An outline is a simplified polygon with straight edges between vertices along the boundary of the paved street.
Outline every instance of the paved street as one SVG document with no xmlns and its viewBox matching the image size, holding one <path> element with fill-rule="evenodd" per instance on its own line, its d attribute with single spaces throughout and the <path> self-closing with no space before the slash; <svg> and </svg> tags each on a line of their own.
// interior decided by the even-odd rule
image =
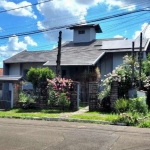
<svg viewBox="0 0 150 150">
<path fill-rule="evenodd" d="M 65 122 L 43 121 L 26 120 L 14 119 L 0 119 L 0 150 L 150 150 L 150 129 L 142 129 L 131 127 L 106 125 L 94 124 L 77 123 L 71 122 Z"/>
</svg>

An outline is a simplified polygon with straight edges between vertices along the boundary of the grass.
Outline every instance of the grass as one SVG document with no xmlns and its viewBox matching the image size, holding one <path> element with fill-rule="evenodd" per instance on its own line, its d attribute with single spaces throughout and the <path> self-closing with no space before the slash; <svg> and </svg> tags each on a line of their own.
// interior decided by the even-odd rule
<svg viewBox="0 0 150 150">
<path fill-rule="evenodd" d="M 56 110 L 44 109 L 40 110 L 36 109 L 37 110 L 31 109 L 26 110 L 24 109 L 10 109 L 12 110 L 4 111 L 0 111 L 0 117 L 17 117 L 21 118 L 32 117 L 47 118 L 45 117 L 54 118 L 61 117 L 59 116 L 63 114 L 61 113 L 72 113 L 69 111 Z M 69 118 L 72 119 L 79 119 L 92 120 L 105 121 L 114 122 L 117 118 L 118 120 L 119 115 L 114 113 L 107 113 L 95 111 L 91 112 L 87 111 L 89 112 L 87 112 L 80 114 L 71 115 Z M 139 124 L 135 125 L 136 126 L 143 128 L 150 128 L 150 113 L 148 113 L 146 119 L 140 122 Z M 139 116 L 138 117 L 139 119 Z"/>
<path fill-rule="evenodd" d="M 70 117 L 70 118 L 75 119 L 79 119 L 94 120 L 108 121 L 112 122 L 110 121 L 114 121 L 113 120 L 118 118 L 118 115 L 116 114 L 112 114 L 110 113 L 106 114 L 99 112 L 95 111 L 93 112 L 89 112 L 88 110 L 88 112 L 81 114 L 76 114 Z"/>
<path fill-rule="evenodd" d="M 59 117 L 59 114 L 63 111 L 57 110 L 36 110 L 28 109 L 30 110 L 18 109 L 12 109 L 8 111 L 0 111 L 0 117 L 10 117 L 8 116 L 17 117 L 22 117 L 20 118 L 29 117 L 42 117 L 40 118 L 45 117 L 50 117 L 52 118 Z"/>
</svg>

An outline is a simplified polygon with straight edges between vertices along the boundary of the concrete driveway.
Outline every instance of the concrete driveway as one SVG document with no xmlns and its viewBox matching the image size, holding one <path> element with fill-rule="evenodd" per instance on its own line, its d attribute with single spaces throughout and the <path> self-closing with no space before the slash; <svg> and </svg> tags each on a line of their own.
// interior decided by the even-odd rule
<svg viewBox="0 0 150 150">
<path fill-rule="evenodd" d="M 150 150 L 150 129 L 143 129 L 131 127 L 119 126 L 104 125 L 96 124 L 92 124 L 68 122 L 40 121 L 31 120 L 9 119 L 0 119 L 0 150 Z"/>
</svg>

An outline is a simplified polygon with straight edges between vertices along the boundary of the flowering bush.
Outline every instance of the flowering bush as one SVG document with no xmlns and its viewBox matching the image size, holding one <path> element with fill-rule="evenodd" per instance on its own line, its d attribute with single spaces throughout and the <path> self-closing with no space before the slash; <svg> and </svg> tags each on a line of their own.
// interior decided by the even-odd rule
<svg viewBox="0 0 150 150">
<path fill-rule="evenodd" d="M 115 68 L 115 70 L 113 72 L 106 75 L 104 80 L 101 80 L 101 89 L 103 89 L 99 94 L 99 100 L 101 101 L 102 99 L 110 94 L 110 87 L 113 80 L 116 81 L 118 81 L 119 91 L 119 96 L 122 97 L 126 97 L 126 95 L 129 89 L 134 86 L 135 87 L 139 86 L 138 85 L 139 75 L 139 65 L 138 60 L 136 57 L 135 60 L 132 60 L 132 57 L 128 55 L 127 55 L 123 57 L 123 64 L 122 64 Z M 132 65 L 134 62 L 134 80 L 132 83 Z M 141 78 L 143 81 L 146 77 L 145 73 L 143 72 L 142 71 Z M 134 85 L 131 84 L 133 83 Z"/>
<path fill-rule="evenodd" d="M 51 80 L 49 79 L 47 79 L 49 88 L 50 88 L 49 97 L 49 104 L 52 105 L 52 104 L 61 105 L 62 107 L 67 106 L 69 106 L 70 102 L 70 91 L 73 90 L 73 81 L 71 79 L 67 79 L 59 77 L 55 77 L 55 78 Z M 68 102 L 66 101 L 67 99 L 68 101 Z M 55 98 L 55 103 L 54 101 Z M 54 100 L 53 98 L 54 96 Z"/>
</svg>

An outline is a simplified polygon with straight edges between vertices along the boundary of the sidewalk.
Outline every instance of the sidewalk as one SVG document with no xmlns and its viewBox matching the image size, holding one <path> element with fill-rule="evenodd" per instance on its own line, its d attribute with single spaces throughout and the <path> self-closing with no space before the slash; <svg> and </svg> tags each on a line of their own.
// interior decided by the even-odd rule
<svg viewBox="0 0 150 150">
<path fill-rule="evenodd" d="M 89 111 L 89 106 L 88 106 L 86 107 L 85 107 L 81 109 L 77 110 L 79 111 L 74 112 L 64 113 L 60 114 L 60 118 L 68 118 L 73 115 L 77 114 L 81 114 Z"/>
</svg>

